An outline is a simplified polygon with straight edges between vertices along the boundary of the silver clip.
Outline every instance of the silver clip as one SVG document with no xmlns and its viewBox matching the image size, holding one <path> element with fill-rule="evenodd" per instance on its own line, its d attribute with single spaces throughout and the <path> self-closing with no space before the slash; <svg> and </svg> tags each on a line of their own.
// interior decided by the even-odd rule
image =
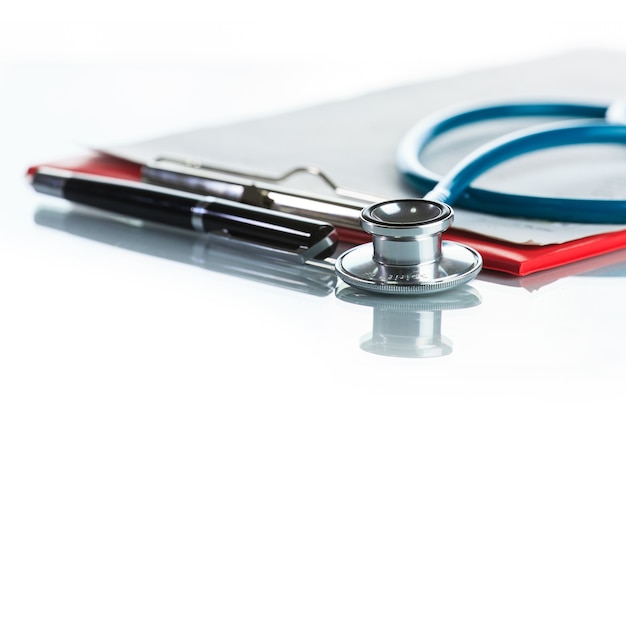
<svg viewBox="0 0 626 626">
<path fill-rule="evenodd" d="M 293 214 L 329 222 L 336 227 L 360 231 L 360 213 L 366 205 L 382 201 L 379 197 L 340 187 L 321 169 L 313 165 L 295 167 L 279 176 L 248 172 L 214 166 L 203 162 L 167 156 L 158 158 L 142 168 L 142 177 L 147 182 L 193 192 L 206 194 L 282 211 Z M 315 194 L 290 188 L 282 184 L 299 173 L 316 177 L 328 185 L 336 197 Z"/>
</svg>

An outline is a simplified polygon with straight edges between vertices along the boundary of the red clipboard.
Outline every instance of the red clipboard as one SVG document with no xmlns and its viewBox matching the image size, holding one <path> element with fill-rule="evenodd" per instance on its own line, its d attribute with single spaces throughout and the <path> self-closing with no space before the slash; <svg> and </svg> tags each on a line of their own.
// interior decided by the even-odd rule
<svg viewBox="0 0 626 626">
<path fill-rule="evenodd" d="M 524 276 L 617 251 L 626 248 L 626 230 L 600 234 L 553 245 L 525 245 L 510 243 L 467 232 L 453 227 L 444 233 L 444 238 L 465 244 L 477 250 L 482 256 L 485 269 L 517 276 Z M 56 167 L 73 171 L 130 180 L 141 180 L 141 165 L 135 162 L 103 154 L 94 154 L 47 164 Z M 349 243 L 361 243 L 369 240 L 370 236 L 364 232 L 341 229 L 337 229 L 340 239 Z M 40 166 L 32 166 L 27 173 L 31 174 Z"/>
</svg>

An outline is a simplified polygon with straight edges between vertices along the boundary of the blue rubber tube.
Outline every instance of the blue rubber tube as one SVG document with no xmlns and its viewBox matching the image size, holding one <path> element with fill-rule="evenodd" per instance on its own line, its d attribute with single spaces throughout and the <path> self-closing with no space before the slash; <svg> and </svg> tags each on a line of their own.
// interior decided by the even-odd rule
<svg viewBox="0 0 626 626">
<path fill-rule="evenodd" d="M 510 194 L 472 187 L 471 183 L 481 174 L 503 162 L 526 153 L 566 145 L 615 143 L 626 144 L 626 124 L 605 122 L 606 106 L 553 103 L 529 103 L 525 104 L 498 105 L 463 111 L 449 115 L 428 118 L 410 130 L 398 148 L 397 166 L 408 182 L 429 199 L 457 205 L 462 208 L 500 215 L 570 222 L 601 223 L 626 223 L 626 200 L 548 197 Z M 480 121 L 527 116 L 548 116 L 573 117 L 575 121 L 539 125 L 510 133 L 479 148 L 465 158 L 446 175 L 441 177 L 425 167 L 421 160 L 421 155 L 428 144 L 441 134 L 458 127 Z"/>
</svg>

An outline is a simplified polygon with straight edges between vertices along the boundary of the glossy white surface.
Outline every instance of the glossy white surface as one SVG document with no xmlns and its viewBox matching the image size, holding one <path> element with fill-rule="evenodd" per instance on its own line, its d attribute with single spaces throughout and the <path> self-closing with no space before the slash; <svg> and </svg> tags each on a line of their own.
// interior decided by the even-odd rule
<svg viewBox="0 0 626 626">
<path fill-rule="evenodd" d="M 435 313 L 413 310 L 402 331 L 414 337 L 399 343 L 386 326 L 397 311 L 337 298 L 332 290 L 315 295 L 224 272 L 224 257 L 205 268 L 77 236 L 36 223 L 38 213 L 68 205 L 33 193 L 23 177 L 28 164 L 77 153 L 82 146 L 129 140 L 188 127 L 271 110 L 271 97 L 256 104 L 246 97 L 264 80 L 283 85 L 290 72 L 262 76 L 252 69 L 209 67 L 209 83 L 196 82 L 197 67 L 34 66 L 3 67 L 0 166 L 4 191 L 0 222 L 2 384 L 0 430 L 0 623 L 33 624 L 616 624 L 624 622 L 626 429 L 622 399 L 626 346 L 626 254 L 520 280 L 484 273 L 465 292 L 467 306 Z M 437 335 L 439 326 L 452 352 L 439 358 L 405 358 L 375 355 L 362 347 L 387 332 L 387 344 L 414 347 L 416 333 Z M 275 108 L 301 104 L 276 97 Z M 219 97 L 209 97 L 212 83 L 220 85 Z"/>
</svg>

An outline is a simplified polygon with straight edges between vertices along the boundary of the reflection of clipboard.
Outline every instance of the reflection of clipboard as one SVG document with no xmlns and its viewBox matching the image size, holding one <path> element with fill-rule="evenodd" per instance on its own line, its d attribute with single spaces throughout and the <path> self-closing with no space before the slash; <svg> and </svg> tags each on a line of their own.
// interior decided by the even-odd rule
<svg viewBox="0 0 626 626">
<path fill-rule="evenodd" d="M 407 85 L 278 115 L 220 126 L 203 128 L 133 144 L 108 148 L 100 155 L 66 166 L 96 173 L 138 178 L 141 166 L 163 156 L 195 160 L 243 172 L 260 172 L 272 176 L 306 163 L 317 166 L 341 186 L 383 198 L 407 197 L 417 194 L 402 181 L 395 167 L 395 151 L 402 137 L 418 119 L 443 107 L 493 100 L 546 99 L 607 102 L 626 94 L 626 76 L 622 74 L 626 55 L 609 52 L 575 52 L 511 66 L 486 70 L 427 83 Z M 474 247 L 482 254 L 485 268 L 523 276 L 626 247 L 626 229 L 615 227 L 560 225 L 488 217 L 457 209 L 454 226 L 444 236 Z M 485 176 L 483 186 L 522 185 L 524 193 L 545 193 L 546 184 L 555 186 L 553 195 L 571 192 L 572 183 L 576 183 L 575 195 L 611 192 L 626 198 L 626 175 L 619 181 L 614 146 L 611 152 L 593 152 L 593 171 L 589 171 L 589 158 L 578 159 L 573 147 L 564 160 L 561 155 L 544 154 L 504 166 Z M 469 136 L 459 136 L 454 144 L 433 148 L 431 168 L 443 172 L 463 154 L 454 152 L 467 148 L 473 139 Z M 319 194 L 329 194 L 327 187 L 311 176 L 290 180 L 288 184 Z M 366 240 L 363 232 L 344 233 L 347 241 Z"/>
</svg>

